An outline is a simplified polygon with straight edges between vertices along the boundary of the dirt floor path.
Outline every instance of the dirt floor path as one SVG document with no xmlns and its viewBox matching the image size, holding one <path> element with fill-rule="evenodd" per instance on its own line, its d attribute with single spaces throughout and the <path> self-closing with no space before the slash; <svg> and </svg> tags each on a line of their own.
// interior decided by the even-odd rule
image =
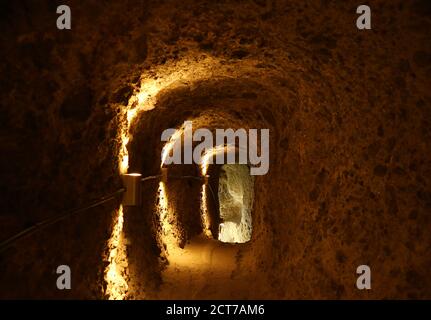
<svg viewBox="0 0 431 320">
<path fill-rule="evenodd" d="M 169 258 L 170 263 L 164 271 L 162 275 L 163 283 L 160 289 L 158 299 L 220 299 L 237 298 L 241 297 L 240 289 L 244 283 L 244 279 L 239 279 L 235 277 L 235 272 L 237 265 L 237 254 L 239 250 L 237 246 L 206 238 L 202 236 L 198 236 L 190 241 L 183 249 L 177 248 L 170 253 Z"/>
</svg>

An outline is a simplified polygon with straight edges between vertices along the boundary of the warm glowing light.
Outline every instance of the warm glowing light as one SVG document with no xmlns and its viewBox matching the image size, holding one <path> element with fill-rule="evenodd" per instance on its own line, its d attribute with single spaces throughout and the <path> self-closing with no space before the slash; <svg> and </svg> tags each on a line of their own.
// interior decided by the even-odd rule
<svg viewBox="0 0 431 320">
<path fill-rule="evenodd" d="M 164 146 L 162 150 L 162 155 L 161 164 L 161 168 L 165 163 L 166 159 L 173 149 L 176 143 L 180 140 L 182 135 L 183 135 L 185 129 L 184 124 L 180 127 L 182 128 L 177 129 L 174 133 L 169 139 L 169 140 Z"/>
<path fill-rule="evenodd" d="M 142 75 L 142 81 L 139 91 L 130 98 L 126 110 L 125 120 L 120 129 L 120 133 L 121 145 L 119 153 L 119 167 L 120 173 L 127 173 L 128 165 L 128 155 L 127 144 L 129 140 L 129 130 L 132 123 L 140 113 L 154 109 L 156 104 L 156 98 L 159 92 L 169 87 L 175 87 L 191 80 L 196 81 L 200 79 L 205 79 L 211 77 L 211 65 L 216 63 L 216 60 L 208 59 L 200 62 L 186 60 L 170 65 L 161 66 L 157 73 L 157 77 L 154 77 L 154 73 Z"/>
<path fill-rule="evenodd" d="M 121 174 L 126 174 L 128 170 L 129 162 L 129 158 L 128 154 L 127 145 L 129 141 L 129 138 L 126 132 L 128 132 L 128 129 L 126 130 L 123 129 L 121 135 L 120 134 L 121 142 L 121 143 L 119 155 L 119 170 Z"/>
<path fill-rule="evenodd" d="M 194 55 L 179 61 L 173 61 L 157 67 L 157 69 L 148 71 L 142 74 L 140 88 L 129 100 L 127 107 L 123 109 L 124 111 L 124 120 L 120 126 L 119 136 L 121 140 L 121 146 L 119 152 L 119 167 L 120 173 L 127 173 L 128 165 L 128 157 L 127 144 L 129 140 L 129 130 L 132 123 L 140 113 L 154 109 L 156 107 L 157 97 L 160 92 L 168 88 L 172 89 L 218 76 L 225 75 L 230 77 L 234 76 L 238 69 L 222 64 L 217 58 L 205 56 L 198 59 Z M 260 61 L 248 60 L 239 60 L 237 64 L 244 64 L 240 70 L 254 70 L 254 66 Z"/>
<path fill-rule="evenodd" d="M 159 214 L 159 220 L 162 231 L 162 240 L 166 245 L 168 255 L 171 254 L 173 250 L 177 247 L 177 241 L 175 235 L 175 230 L 172 224 L 171 214 L 168 202 L 168 199 L 166 191 L 166 187 L 163 181 L 160 181 L 158 191 L 158 202 L 156 208 Z"/>
<path fill-rule="evenodd" d="M 127 173 L 128 168 L 129 158 L 127 154 L 125 154 L 120 163 L 120 172 L 124 174 Z"/>
<path fill-rule="evenodd" d="M 207 188 L 205 184 L 202 185 L 201 198 L 201 220 L 202 226 L 204 233 L 207 237 L 212 238 L 212 233 L 210 229 L 209 215 L 208 212 L 207 203 L 206 188 Z"/>
<path fill-rule="evenodd" d="M 117 217 L 114 226 L 108 245 L 109 253 L 108 260 L 109 264 L 106 270 L 105 270 L 106 292 L 110 300 L 122 300 L 126 297 L 126 293 L 128 289 L 128 285 L 125 278 L 125 274 L 127 269 L 128 263 L 123 234 L 123 206 L 121 205 L 117 213 Z"/>
<path fill-rule="evenodd" d="M 205 152 L 201 158 L 201 165 L 200 163 L 201 171 L 201 172 L 204 177 L 207 173 L 209 165 L 213 163 L 213 157 L 217 155 L 217 154 L 224 153 L 235 152 L 235 147 L 231 145 L 219 145 L 212 148 L 205 150 Z"/>
<path fill-rule="evenodd" d="M 144 112 L 155 108 L 157 100 L 157 95 L 162 91 L 168 89 L 173 89 L 178 87 L 218 76 L 225 75 L 230 77 L 235 76 L 236 69 L 221 63 L 216 58 L 210 57 L 201 57 L 197 60 L 195 55 L 194 55 L 179 61 L 177 61 L 165 64 L 142 74 L 140 88 L 129 100 L 127 107 L 122 109 L 123 111 L 118 133 L 120 144 L 118 152 L 118 164 L 120 174 L 127 174 L 129 166 L 129 156 L 127 148 L 130 138 L 130 128 L 133 122 L 141 112 Z M 123 276 L 122 276 L 127 267 L 127 261 L 125 265 L 117 263 L 124 253 L 120 248 L 121 244 L 123 211 L 122 206 L 118 212 L 118 216 L 111 238 L 108 243 L 110 252 L 109 259 L 110 263 L 105 272 L 105 279 L 107 283 L 107 293 L 111 299 L 124 298 L 127 288 L 127 284 Z M 173 232 L 168 232 L 168 225 L 172 228 L 167 220 L 168 212 L 166 193 L 164 186 L 158 189 L 165 200 L 161 200 L 159 205 L 162 209 L 164 213 L 164 219 L 165 231 L 173 236 Z M 161 164 L 163 164 L 175 144 L 168 143 L 164 150 L 165 154 Z M 257 62 L 251 60 L 246 62 L 249 69 L 253 70 L 254 66 Z M 180 138 L 183 132 L 178 132 Z M 237 63 L 244 63 L 242 60 Z M 206 164 L 205 172 L 208 169 Z M 173 137 L 173 141 L 178 138 Z"/>
</svg>

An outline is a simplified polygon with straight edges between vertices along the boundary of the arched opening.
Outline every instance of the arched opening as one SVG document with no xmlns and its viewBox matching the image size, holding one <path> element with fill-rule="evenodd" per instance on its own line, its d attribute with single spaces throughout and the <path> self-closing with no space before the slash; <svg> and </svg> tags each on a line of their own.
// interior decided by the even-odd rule
<svg viewBox="0 0 431 320">
<path fill-rule="evenodd" d="M 253 205 L 254 193 L 254 177 L 250 175 L 249 167 L 244 164 L 226 164 L 221 167 L 220 171 L 218 193 L 220 217 L 222 221 L 219 226 L 218 239 L 223 242 L 234 243 L 243 243 L 247 242 L 251 239 L 252 231 L 252 218 L 251 213 Z"/>
<path fill-rule="evenodd" d="M 278 0 L 222 1 L 165 0 L 95 1 L 72 1 L 72 31 L 55 30 L 56 1 L 0 1 L 1 51 L 5 51 L 0 69 L 0 140 L 4 156 L 0 158 L 0 244 L 0 289 L 0 299 L 215 299 L 219 300 L 302 299 L 431 299 L 430 255 L 431 239 L 431 143 L 431 97 L 430 93 L 431 49 L 429 38 L 431 0 L 373 1 L 373 30 L 358 30 L 355 25 L 358 1 L 286 1 Z M 228 173 L 223 177 L 218 198 L 221 163 L 211 162 L 205 174 L 194 160 L 161 168 L 162 131 L 177 128 L 190 119 L 195 130 L 207 129 L 214 134 L 219 129 L 270 131 L 267 172 L 254 179 L 253 192 L 237 194 Z M 252 239 L 245 244 L 221 242 L 219 238 L 242 235 L 246 194 L 252 196 Z M 119 195 L 132 190 L 123 184 L 122 174 L 139 173 L 145 181 L 140 181 L 140 206 L 129 206 Z M 357 290 L 355 270 L 365 262 L 373 271 L 373 290 Z M 57 290 L 55 267 L 67 264 L 72 272 L 72 290 Z M 223 145 L 234 143 L 213 141 L 207 145 L 222 148 L 217 155 L 226 154 Z M 206 135 L 192 142 L 200 145 Z M 256 152 L 263 145 L 256 138 Z M 249 161 L 245 162 L 257 169 L 256 161 Z M 241 191 L 246 183 L 239 178 Z"/>
</svg>

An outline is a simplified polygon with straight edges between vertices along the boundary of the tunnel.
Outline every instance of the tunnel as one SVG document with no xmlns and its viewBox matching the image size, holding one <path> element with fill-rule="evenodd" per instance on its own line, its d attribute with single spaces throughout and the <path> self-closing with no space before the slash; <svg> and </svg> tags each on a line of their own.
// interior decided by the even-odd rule
<svg viewBox="0 0 431 320">
<path fill-rule="evenodd" d="M 251 214 L 254 196 L 253 189 L 254 176 L 250 176 L 248 166 L 241 164 L 226 164 L 221 167 L 219 179 L 219 184 L 218 193 L 220 217 L 222 221 L 219 225 L 218 239 L 223 242 L 236 243 L 243 243 L 250 241 L 252 232 L 252 214 Z"/>
<path fill-rule="evenodd" d="M 0 138 L 2 145 L 0 225 L 0 299 L 112 299 L 116 300 L 167 299 L 431 299 L 431 143 L 430 73 L 431 69 L 430 8 L 429 1 L 368 0 L 373 13 L 372 30 L 357 30 L 357 1 L 306 1 L 264 0 L 237 1 L 181 0 L 68 1 L 72 14 L 72 30 L 55 28 L 57 1 L 5 1 L 0 4 L 1 45 Z M 200 131 L 216 137 L 218 129 L 247 133 L 247 148 L 263 152 L 263 130 L 268 133 L 268 167 L 255 175 L 260 166 L 247 159 L 240 161 L 241 148 L 236 145 L 214 143 L 201 154 L 202 162 L 186 161 L 186 136 Z M 357 267 L 367 265 L 372 271 L 372 290 L 357 289 Z M 56 285 L 61 264 L 71 268 L 71 290 L 59 290 Z M 180 143 L 181 163 L 168 162 Z M 235 161 L 216 163 L 217 155 L 226 159 L 231 155 Z M 191 139 L 190 149 L 195 151 L 200 142 Z M 174 133 L 162 139 L 168 128 Z M 126 201 L 132 189 L 137 192 Z M 254 142 L 251 132 L 258 132 Z"/>
</svg>

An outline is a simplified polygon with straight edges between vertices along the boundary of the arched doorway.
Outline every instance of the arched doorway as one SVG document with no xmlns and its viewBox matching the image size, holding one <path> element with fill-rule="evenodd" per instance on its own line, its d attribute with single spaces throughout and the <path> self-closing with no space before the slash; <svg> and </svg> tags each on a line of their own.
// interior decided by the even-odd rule
<svg viewBox="0 0 431 320">
<path fill-rule="evenodd" d="M 251 239 L 252 231 L 252 218 L 251 213 L 253 205 L 254 193 L 254 177 L 250 175 L 250 171 L 248 165 L 242 164 L 225 164 L 220 169 L 218 193 L 220 217 L 222 221 L 219 226 L 219 232 L 218 239 L 223 242 L 234 243 L 243 243 L 247 242 Z"/>
</svg>

